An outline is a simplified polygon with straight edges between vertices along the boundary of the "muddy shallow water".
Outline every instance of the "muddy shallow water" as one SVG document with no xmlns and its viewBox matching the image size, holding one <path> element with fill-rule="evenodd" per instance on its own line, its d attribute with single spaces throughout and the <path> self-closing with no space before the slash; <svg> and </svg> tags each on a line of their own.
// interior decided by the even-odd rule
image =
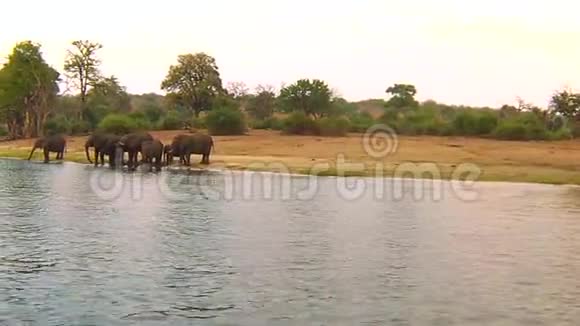
<svg viewBox="0 0 580 326">
<path fill-rule="evenodd" d="M 402 183 L 395 180 L 349 179 L 346 184 L 339 178 L 281 177 L 270 174 L 164 172 L 157 174 L 123 173 L 70 163 L 48 165 L 0 159 L 0 325 L 375 325 L 556 325 L 576 325 L 580 317 L 580 188 L 523 184 L 481 183 L 468 193 L 454 189 L 449 182 Z"/>
</svg>

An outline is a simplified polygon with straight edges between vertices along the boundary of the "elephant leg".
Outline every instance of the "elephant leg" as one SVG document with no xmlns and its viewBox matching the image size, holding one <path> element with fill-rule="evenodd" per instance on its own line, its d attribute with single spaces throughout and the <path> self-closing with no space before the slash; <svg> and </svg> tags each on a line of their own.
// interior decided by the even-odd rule
<svg viewBox="0 0 580 326">
<path fill-rule="evenodd" d="M 128 168 L 131 172 L 133 170 L 134 160 L 134 154 L 131 150 L 129 153 L 128 151 Z"/>
<path fill-rule="evenodd" d="M 136 170 L 136 169 L 138 165 L 138 152 L 134 152 L 132 153 L 131 164 L 131 168 L 133 171 Z"/>
<path fill-rule="evenodd" d="M 97 148 L 95 146 L 94 152 L 94 156 L 95 160 L 94 165 L 96 167 L 98 166 L 99 152 Z"/>
<path fill-rule="evenodd" d="M 48 148 L 44 148 L 44 163 L 49 163 L 49 152 Z"/>
<path fill-rule="evenodd" d="M 100 157 L 101 165 L 104 166 L 105 164 L 105 158 L 104 160 L 105 152 L 103 151 L 101 152 L 100 153 Z"/>
<path fill-rule="evenodd" d="M 163 163 L 162 156 L 158 156 L 156 159 L 156 169 L 157 171 L 161 171 Z"/>
</svg>

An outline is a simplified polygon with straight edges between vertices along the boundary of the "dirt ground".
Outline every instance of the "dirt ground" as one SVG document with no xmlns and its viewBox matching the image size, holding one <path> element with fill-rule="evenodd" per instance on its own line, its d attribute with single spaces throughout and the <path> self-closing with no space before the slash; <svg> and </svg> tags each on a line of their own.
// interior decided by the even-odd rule
<svg viewBox="0 0 580 326">
<path fill-rule="evenodd" d="M 296 136 L 282 135 L 276 131 L 254 130 L 243 136 L 214 136 L 216 146 L 212 158 L 211 167 L 240 169 L 263 170 L 325 175 L 375 175 L 378 170 L 384 176 L 419 176 L 423 172 L 427 172 L 426 177 L 440 173 L 437 177 L 448 179 L 457 177 L 462 170 L 480 171 L 477 180 L 534 182 L 560 184 L 580 184 L 580 141 L 533 142 L 501 141 L 475 138 L 453 137 L 430 137 L 426 136 L 414 137 L 402 136 L 383 144 L 393 150 L 386 155 L 379 155 L 378 150 L 368 150 L 367 142 L 362 134 L 352 134 L 347 137 L 336 137 Z M 0 157 L 26 157 L 34 139 L 0 142 Z M 84 157 L 83 148 L 86 137 L 69 137 L 67 154 L 64 159 L 80 162 L 87 162 Z M 184 131 L 156 131 L 150 134 L 168 144 L 173 137 Z M 340 164 L 341 160 L 347 163 L 362 163 L 363 167 Z M 432 171 L 435 166 L 439 172 Z M 425 163 L 432 163 L 428 167 Z M 40 159 L 40 154 L 35 158 Z"/>
</svg>

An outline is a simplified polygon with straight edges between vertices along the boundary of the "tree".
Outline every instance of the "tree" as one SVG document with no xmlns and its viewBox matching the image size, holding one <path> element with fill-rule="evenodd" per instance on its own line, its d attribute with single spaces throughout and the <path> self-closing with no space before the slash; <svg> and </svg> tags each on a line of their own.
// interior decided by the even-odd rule
<svg viewBox="0 0 580 326">
<path fill-rule="evenodd" d="M 162 89 L 168 92 L 174 103 L 179 103 L 186 107 L 197 117 L 203 111 L 210 110 L 214 101 L 218 95 L 224 93 L 221 80 L 216 62 L 214 58 L 204 53 L 199 53 L 195 54 L 178 55 L 178 64 L 171 66 L 167 75 L 161 86 Z"/>
<path fill-rule="evenodd" d="M 74 48 L 71 50 L 67 50 L 64 69 L 70 82 L 78 89 L 81 102 L 81 109 L 79 113 L 79 119 L 83 121 L 87 108 L 87 97 L 89 89 L 101 79 L 99 68 L 101 62 L 97 57 L 97 51 L 103 48 L 101 44 L 92 42 L 85 40 L 79 40 L 72 42 Z"/>
<path fill-rule="evenodd" d="M 389 107 L 399 108 L 408 107 L 417 107 L 418 103 L 414 97 L 416 95 L 417 91 L 414 85 L 404 84 L 395 84 L 387 89 L 386 92 L 392 95 L 386 105 Z"/>
<path fill-rule="evenodd" d="M 577 118 L 580 112 L 580 94 L 576 94 L 569 90 L 565 90 L 554 93 L 550 102 L 550 109 L 554 112 L 562 115 L 567 118 Z"/>
<path fill-rule="evenodd" d="M 132 110 L 136 112 L 143 112 L 149 121 L 158 121 L 169 109 L 166 102 L 169 99 L 167 99 L 161 95 L 153 93 L 147 93 L 149 94 L 134 95 L 130 95 L 131 105 Z M 174 107 L 171 111 L 175 111 Z"/>
<path fill-rule="evenodd" d="M 542 120 L 542 121 L 546 122 L 550 119 L 549 112 L 531 103 L 526 102 L 526 101 L 519 97 L 517 99 L 518 104 L 517 109 L 518 112 L 528 112 L 532 113 Z"/>
<path fill-rule="evenodd" d="M 249 89 L 248 88 L 244 82 L 229 82 L 226 87 L 227 93 L 237 100 L 245 98 L 248 94 L 249 93 Z"/>
<path fill-rule="evenodd" d="M 286 112 L 299 111 L 316 119 L 322 118 L 330 113 L 332 109 L 332 93 L 326 83 L 317 79 L 312 80 L 306 79 L 301 79 L 295 83 L 281 89 L 279 99 L 282 106 L 282 110 Z"/>
<path fill-rule="evenodd" d="M 272 117 L 274 112 L 276 97 L 275 91 L 273 86 L 267 85 L 259 85 L 256 89 L 256 95 L 249 98 L 248 103 L 246 109 L 249 114 L 255 119 L 260 120 L 264 120 L 268 118 Z"/>
<path fill-rule="evenodd" d="M 96 127 L 101 120 L 108 114 L 113 113 L 127 113 L 131 111 L 131 99 L 126 91 L 125 87 L 121 86 L 118 80 L 115 76 L 110 76 L 110 77 L 102 79 L 94 83 L 92 87 L 87 94 L 87 108 L 85 118 L 90 124 L 91 126 Z"/>
<path fill-rule="evenodd" d="M 8 59 L 8 63 L 0 70 L 0 118 L 5 121 L 11 138 L 32 137 L 42 135 L 44 125 L 53 108 L 59 89 L 58 85 L 59 73 L 47 64 L 42 57 L 39 44 L 28 41 L 17 43 Z"/>
<path fill-rule="evenodd" d="M 359 113 L 359 111 L 357 105 L 353 103 L 348 102 L 348 101 L 341 97 L 336 97 L 332 100 L 332 104 L 333 108 L 332 112 L 337 115 L 342 115 L 351 116 L 355 114 Z"/>
</svg>

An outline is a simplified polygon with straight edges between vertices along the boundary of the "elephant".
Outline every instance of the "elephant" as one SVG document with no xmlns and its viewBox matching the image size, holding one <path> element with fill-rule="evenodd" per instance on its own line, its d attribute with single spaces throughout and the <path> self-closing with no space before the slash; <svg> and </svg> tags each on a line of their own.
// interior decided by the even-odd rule
<svg viewBox="0 0 580 326">
<path fill-rule="evenodd" d="M 190 165 L 191 154 L 202 154 L 202 159 L 200 164 L 209 164 L 209 158 L 212 148 L 214 148 L 214 142 L 212 137 L 205 134 L 197 133 L 192 135 L 188 135 L 182 138 L 178 143 L 179 150 L 180 154 L 180 158 L 183 163 L 188 166 Z"/>
<path fill-rule="evenodd" d="M 64 158 L 64 154 L 66 146 L 66 140 L 63 136 L 59 135 L 53 135 L 49 136 L 40 138 L 35 142 L 31 152 L 28 158 L 29 161 L 37 148 L 42 148 L 44 152 L 44 163 L 49 163 L 49 152 L 57 152 L 56 160 L 61 160 Z"/>
<path fill-rule="evenodd" d="M 128 134 L 120 138 L 120 139 L 116 144 L 116 149 L 120 149 L 124 152 L 128 152 L 129 158 L 127 165 L 130 171 L 134 171 L 138 164 L 137 159 L 138 153 L 140 153 L 142 149 L 141 146 L 143 142 L 148 141 L 154 141 L 153 137 L 148 133 L 142 132 L 137 132 L 135 133 Z"/>
<path fill-rule="evenodd" d="M 163 157 L 164 145 L 158 140 L 154 140 L 152 141 L 145 141 L 141 144 L 142 162 L 150 165 L 149 169 L 151 172 L 153 164 L 153 159 L 156 162 L 154 163 L 156 171 L 160 171 L 163 163 Z"/>
<path fill-rule="evenodd" d="M 94 147 L 94 153 L 95 161 L 94 163 L 95 167 L 99 165 L 99 157 L 101 165 L 105 164 L 104 160 L 104 156 L 107 155 L 109 156 L 109 161 L 111 166 L 113 166 L 114 148 L 111 148 L 111 144 L 119 141 L 120 137 L 113 134 L 106 134 L 96 133 L 90 136 L 89 136 L 85 144 L 85 152 L 87 160 L 92 163 L 89 153 L 89 148 Z"/>
<path fill-rule="evenodd" d="M 104 144 L 102 148 L 101 155 L 101 161 L 103 161 L 104 154 L 105 155 L 109 156 L 109 166 L 114 169 L 117 165 L 117 158 L 116 153 L 117 145 L 121 138 L 120 136 L 115 135 L 111 135 Z M 123 158 L 121 154 L 120 161 L 121 159 L 120 165 L 122 168 L 123 164 Z"/>
<path fill-rule="evenodd" d="M 179 157 L 180 159 L 180 164 L 184 164 L 184 163 L 181 159 L 180 144 L 183 138 L 188 137 L 189 136 L 184 134 L 179 134 L 173 138 L 172 143 L 170 144 L 165 145 L 164 150 L 165 157 L 166 163 L 169 167 L 173 162 L 173 158 L 175 157 Z"/>
</svg>

